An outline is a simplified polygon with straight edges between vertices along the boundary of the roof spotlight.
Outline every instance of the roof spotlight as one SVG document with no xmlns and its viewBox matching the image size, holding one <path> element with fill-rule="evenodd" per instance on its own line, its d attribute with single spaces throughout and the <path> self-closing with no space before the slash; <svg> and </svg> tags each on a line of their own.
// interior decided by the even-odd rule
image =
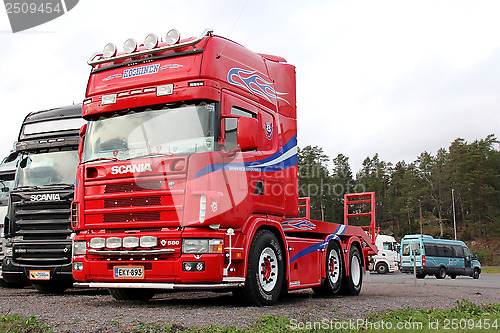
<svg viewBox="0 0 500 333">
<path fill-rule="evenodd" d="M 116 45 L 112 43 L 107 43 L 109 44 L 106 44 L 103 50 L 103 56 L 106 58 L 110 58 L 116 55 L 117 51 L 117 49 Z"/>
<path fill-rule="evenodd" d="M 145 38 L 144 45 L 148 50 L 156 48 L 158 44 L 158 37 L 154 34 L 150 34 Z"/>
<path fill-rule="evenodd" d="M 137 43 L 134 38 L 130 38 L 126 40 L 123 46 L 124 52 L 128 54 L 135 52 L 137 49 Z"/>
<path fill-rule="evenodd" d="M 178 43 L 180 39 L 180 33 L 178 30 L 174 29 L 171 29 L 166 35 L 166 40 L 165 40 L 168 45 L 174 45 Z"/>
</svg>

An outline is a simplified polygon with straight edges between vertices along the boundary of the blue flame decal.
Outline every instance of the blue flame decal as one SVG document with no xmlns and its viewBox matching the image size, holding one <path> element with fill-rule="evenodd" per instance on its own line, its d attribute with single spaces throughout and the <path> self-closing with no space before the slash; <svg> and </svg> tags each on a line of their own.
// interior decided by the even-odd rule
<svg viewBox="0 0 500 333">
<path fill-rule="evenodd" d="M 288 104 L 291 104 L 285 99 L 279 96 L 282 95 L 287 95 L 287 93 L 282 93 L 278 92 L 273 88 L 272 83 L 268 82 L 258 75 L 254 73 L 258 72 L 256 71 L 245 70 L 240 68 L 233 68 L 229 70 L 227 78 L 229 83 L 246 89 L 252 93 L 259 95 L 261 97 L 266 99 L 271 103 L 271 98 L 280 100 L 284 101 Z"/>
</svg>

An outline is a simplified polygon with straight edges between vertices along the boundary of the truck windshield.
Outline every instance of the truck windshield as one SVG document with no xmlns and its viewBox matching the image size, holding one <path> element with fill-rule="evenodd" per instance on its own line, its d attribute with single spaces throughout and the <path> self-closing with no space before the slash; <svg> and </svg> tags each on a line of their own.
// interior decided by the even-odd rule
<svg viewBox="0 0 500 333">
<path fill-rule="evenodd" d="M 89 122 L 85 139 L 82 163 L 98 160 L 124 160 L 155 155 L 184 155 L 210 151 L 214 151 L 215 102 L 199 102 L 190 104 L 184 104 L 177 103 L 137 109 L 97 119 Z"/>
<path fill-rule="evenodd" d="M 26 155 L 19 163 L 16 182 L 18 187 L 29 186 L 45 186 L 65 184 L 70 185 L 75 184 L 76 168 L 78 164 L 78 155 L 75 149 L 70 151 L 61 151 Z"/>
</svg>

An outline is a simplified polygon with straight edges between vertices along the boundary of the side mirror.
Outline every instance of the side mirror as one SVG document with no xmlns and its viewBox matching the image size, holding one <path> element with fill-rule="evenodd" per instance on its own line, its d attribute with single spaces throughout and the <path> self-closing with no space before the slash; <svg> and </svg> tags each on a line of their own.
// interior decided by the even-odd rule
<svg viewBox="0 0 500 333">
<path fill-rule="evenodd" d="M 243 117 L 238 118 L 237 135 L 237 140 L 239 148 L 243 151 L 249 151 L 254 150 L 258 148 L 260 129 L 258 120 L 254 118 Z"/>
<path fill-rule="evenodd" d="M 79 134 L 80 138 L 78 148 L 78 156 L 80 163 L 81 161 L 83 150 L 84 140 L 87 128 L 87 123 L 85 123 L 80 129 Z"/>
<path fill-rule="evenodd" d="M 19 164 L 19 167 L 22 169 L 26 168 L 26 165 L 27 167 L 29 157 L 26 157 L 22 159 Z"/>
<path fill-rule="evenodd" d="M 87 123 L 86 123 L 80 128 L 79 135 L 82 139 L 85 135 L 87 128 Z"/>
</svg>

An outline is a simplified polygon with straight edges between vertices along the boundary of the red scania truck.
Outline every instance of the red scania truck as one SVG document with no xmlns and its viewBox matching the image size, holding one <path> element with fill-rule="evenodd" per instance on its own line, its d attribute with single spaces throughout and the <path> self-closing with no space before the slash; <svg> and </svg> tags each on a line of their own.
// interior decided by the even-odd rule
<svg viewBox="0 0 500 333">
<path fill-rule="evenodd" d="M 154 35 L 147 36 L 142 46 L 132 39 L 125 41 L 123 52 L 118 52 L 114 44 L 108 44 L 102 53 L 97 53 L 88 61 L 92 68 L 83 105 L 83 117 L 89 122 L 81 129 L 80 162 L 72 211 L 73 241 L 73 274 L 78 286 L 108 288 L 113 297 L 124 300 L 149 299 L 158 291 L 172 289 L 230 290 L 251 305 L 269 305 L 276 302 L 280 294 L 296 289 L 312 288 L 319 293 L 332 294 L 341 292 L 356 295 L 360 292 L 364 270 L 368 262 L 368 256 L 376 253 L 373 192 L 346 196 L 346 205 L 368 205 L 371 211 L 346 212 L 346 221 L 338 224 L 311 220 L 309 216 L 309 200 L 298 198 L 298 182 L 295 68 L 280 57 L 255 53 L 232 41 L 215 35 L 209 29 L 199 37 L 180 40 L 179 31 L 171 30 L 162 42 Z M 354 216 L 371 216 L 370 227 L 349 226 L 347 220 Z M 305 211 L 305 217 L 298 217 L 301 209 Z"/>
</svg>

